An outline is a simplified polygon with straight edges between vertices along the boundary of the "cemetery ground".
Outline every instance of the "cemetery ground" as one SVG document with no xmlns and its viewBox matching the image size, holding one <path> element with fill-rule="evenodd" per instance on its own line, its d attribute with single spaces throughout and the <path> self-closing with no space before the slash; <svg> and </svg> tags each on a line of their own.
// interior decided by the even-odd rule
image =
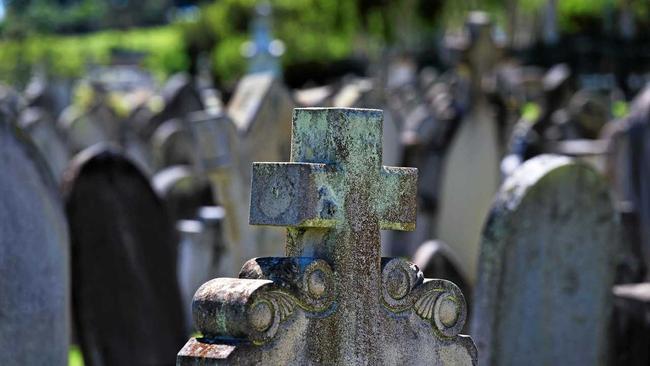
<svg viewBox="0 0 650 366">
<path fill-rule="evenodd" d="M 440 37 L 428 37 L 427 23 L 414 21 L 425 8 L 402 2 L 399 7 L 361 2 L 315 1 L 324 13 L 319 22 L 306 15 L 307 4 L 246 3 L 230 0 L 201 6 L 195 20 L 181 21 L 192 33 L 212 24 L 211 15 L 224 23 L 203 36 L 218 34 L 213 59 L 201 51 L 202 41 L 185 48 L 179 38 L 170 46 L 155 36 L 172 30 L 155 22 L 147 54 L 126 48 L 104 53 L 98 45 L 91 53 L 110 57 L 102 66 L 92 63 L 78 75 L 60 76 L 36 47 L 24 60 L 24 69 L 5 60 L 34 45 L 34 36 L 6 42 L 8 53 L 0 56 L 0 81 L 7 69 L 30 75 L 26 83 L 0 84 L 0 292 L 0 365 L 110 366 L 115 365 L 649 365 L 650 361 L 650 67 L 642 6 L 623 1 L 611 7 L 601 33 L 580 33 L 574 29 L 601 23 L 590 4 L 576 18 L 566 4 L 547 0 L 538 8 L 517 1 L 499 4 L 506 13 L 488 13 L 440 5 L 444 17 L 462 13 L 463 22 L 445 24 Z M 323 26 L 320 58 L 333 69 L 305 61 L 312 48 L 297 49 L 290 25 L 308 21 Z M 41 19 L 12 2 L 1 2 L 11 20 L 0 24 L 0 35 L 21 31 L 18 20 Z M 137 13 L 111 22 L 162 21 L 165 7 L 147 0 L 149 16 Z M 244 26 L 236 63 L 220 59 Z M 363 59 L 332 60 L 332 51 L 351 48 L 365 54 Z M 347 23 L 376 28 L 383 17 L 389 20 L 378 44 L 377 31 L 351 30 Z M 67 17 L 69 23 L 51 22 L 52 27 L 103 27 Z M 135 37 L 126 43 L 136 48 L 147 40 Z M 399 37 L 388 27 L 399 24 Z"/>
</svg>

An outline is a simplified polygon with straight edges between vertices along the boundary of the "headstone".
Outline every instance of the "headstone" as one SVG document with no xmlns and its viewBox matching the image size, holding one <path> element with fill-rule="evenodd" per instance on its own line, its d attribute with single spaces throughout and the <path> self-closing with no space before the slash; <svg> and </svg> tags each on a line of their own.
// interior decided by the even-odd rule
<svg viewBox="0 0 650 366">
<path fill-rule="evenodd" d="M 173 365 L 174 348 L 182 344 L 186 331 L 176 273 L 177 250 L 173 225 L 162 203 L 149 184 L 147 179 L 132 162 L 115 150 L 99 145 L 81 152 L 72 162 L 65 181 L 66 209 L 71 233 L 72 267 L 72 296 L 77 335 L 86 363 L 93 365 Z"/>
<path fill-rule="evenodd" d="M 331 99 L 334 92 L 333 86 L 329 85 L 325 85 L 323 86 L 313 87 L 302 89 L 294 90 L 293 94 L 293 98 L 299 106 L 306 107 L 327 106 L 331 105 Z"/>
<path fill-rule="evenodd" d="M 233 122 L 223 113 L 214 114 L 202 112 L 197 112 L 189 115 L 189 124 L 196 150 L 198 170 L 205 175 L 210 185 L 215 202 L 222 206 L 225 210 L 224 225 L 224 239 L 227 248 L 223 256 L 220 274 L 232 273 L 247 259 L 246 254 L 254 253 L 255 243 L 251 241 L 250 232 L 246 227 L 245 205 L 250 199 L 243 188 L 244 182 L 238 169 L 239 149 L 239 139 Z"/>
<path fill-rule="evenodd" d="M 192 296 L 203 283 L 218 275 L 218 268 L 223 247 L 220 228 L 224 215 L 224 211 L 222 207 L 213 206 L 199 209 L 199 217 L 194 220 L 181 220 L 177 222 L 176 228 L 180 235 L 179 247 L 178 276 L 187 325 L 192 323 L 191 310 Z"/>
<path fill-rule="evenodd" d="M 639 243 L 632 243 L 640 253 L 646 270 L 646 281 L 650 272 L 650 143 L 648 143 L 650 136 L 650 87 L 646 87 L 634 100 L 630 109 L 630 114 L 622 120 L 614 122 L 606 132 L 606 136 L 610 141 L 608 149 L 608 170 L 617 206 L 622 208 L 630 214 L 637 223 L 632 229 L 639 239 Z"/>
<path fill-rule="evenodd" d="M 608 356 L 609 319 L 612 309 L 611 288 L 614 280 L 619 231 L 605 181 L 593 168 L 565 157 L 549 155 L 541 155 L 526 162 L 504 182 L 491 209 L 482 237 L 478 284 L 475 290 L 470 334 L 475 336 L 481 365 L 500 365 L 603 364 Z"/>
<path fill-rule="evenodd" d="M 224 208 L 226 213 L 224 220 L 224 231 L 227 249 L 222 262 L 225 266 L 222 273 L 233 273 L 238 268 L 249 258 L 253 256 L 277 256 L 283 252 L 283 235 L 282 230 L 275 228 L 250 227 L 247 223 L 246 206 L 250 201 L 250 192 L 245 189 L 247 180 L 241 174 L 240 167 L 242 158 L 240 154 L 241 142 L 232 122 L 226 115 L 197 112 L 188 117 L 197 150 L 198 164 L 201 172 L 206 175 L 212 187 L 216 202 Z"/>
<path fill-rule="evenodd" d="M 93 114 L 84 112 L 73 104 L 65 109 L 61 115 L 59 122 L 59 126 L 64 133 L 68 147 L 72 153 L 76 153 L 86 148 L 99 143 L 111 141 L 110 135 L 107 132 L 101 125 L 98 120 L 94 118 Z"/>
<path fill-rule="evenodd" d="M 215 204 L 213 197 L 211 187 L 208 180 L 198 175 L 192 167 L 183 165 L 175 165 L 167 168 L 155 174 L 152 178 L 152 185 L 158 195 L 164 202 L 173 222 L 185 219 L 195 219 L 198 209 L 203 206 Z"/>
<path fill-rule="evenodd" d="M 190 113 L 202 110 L 203 108 L 201 96 L 189 74 L 183 73 L 178 73 L 169 78 L 162 89 L 160 98 L 154 98 L 159 104 L 153 114 L 147 118 L 137 119 L 135 127 L 143 140 L 148 141 L 159 126 L 166 121 L 175 118 L 184 118 Z"/>
<path fill-rule="evenodd" d="M 154 133 L 151 142 L 152 153 L 157 168 L 160 169 L 174 165 L 192 165 L 194 158 L 194 148 L 192 138 L 190 133 L 185 127 L 181 119 L 172 119 L 161 124 Z"/>
<path fill-rule="evenodd" d="M 17 119 L 21 111 L 25 108 L 26 104 L 25 100 L 21 95 L 11 88 L 5 85 L 0 84 L 0 113 L 7 117 L 10 123 L 14 123 Z"/>
<path fill-rule="evenodd" d="M 382 112 L 377 110 L 319 109 L 298 109 L 294 112 L 291 163 L 255 163 L 253 173 L 250 223 L 260 225 L 287 226 L 287 257 L 255 258 L 244 264 L 239 279 L 217 278 L 203 285 L 196 293 L 193 303 L 195 325 L 204 337 L 190 339 L 178 354 L 177 365 L 252 364 L 476 364 L 476 351 L 470 337 L 458 335 L 466 315 L 463 294 L 449 281 L 424 279 L 418 269 L 403 259 L 381 258 L 379 229 L 411 230 L 415 227 L 417 169 L 382 166 L 381 145 Z"/>
<path fill-rule="evenodd" d="M 648 365 L 650 362 L 650 349 L 647 336 L 650 332 L 650 283 L 644 283 L 626 284 L 614 286 L 613 290 L 614 298 L 614 310 L 612 340 L 614 344 L 614 356 L 612 360 L 612 364 L 637 366 Z"/>
<path fill-rule="evenodd" d="M 232 119 L 241 138 L 239 168 L 244 182 L 250 182 L 250 167 L 253 161 L 265 161 L 274 162 L 286 160 L 289 155 L 289 138 L 291 134 L 291 112 L 294 104 L 288 91 L 271 73 L 258 73 L 245 76 L 239 83 L 233 96 L 227 108 L 227 113 Z"/>
<path fill-rule="evenodd" d="M 467 51 L 469 60 L 468 64 L 471 71 L 469 109 L 463 117 L 457 130 L 453 136 L 444 159 L 440 187 L 439 211 L 435 223 L 437 238 L 449 244 L 457 255 L 468 274 L 470 283 L 475 283 L 481 229 L 484 218 L 487 214 L 493 195 L 497 191 L 500 177 L 499 170 L 501 150 L 499 143 L 499 128 L 496 122 L 494 113 L 481 87 L 482 81 L 490 67 L 489 61 L 496 50 L 491 39 L 491 22 L 479 14 L 473 14 L 468 24 L 471 36 L 470 45 Z"/>
<path fill-rule="evenodd" d="M 55 122 L 41 109 L 34 106 L 23 111 L 19 118 L 19 124 L 30 136 L 32 140 L 38 148 L 41 154 L 46 160 L 50 171 L 56 182 L 61 182 L 62 176 L 70 158 L 70 153 L 63 139 L 56 129 Z"/>
<path fill-rule="evenodd" d="M 30 365 L 67 365 L 69 333 L 69 284 L 68 261 L 69 248 L 68 233 L 61 201 L 54 181 L 42 157 L 24 134 L 6 120 L 0 111 L 0 166 L 4 172 L 0 178 L 0 362 L 9 366 Z"/>
</svg>

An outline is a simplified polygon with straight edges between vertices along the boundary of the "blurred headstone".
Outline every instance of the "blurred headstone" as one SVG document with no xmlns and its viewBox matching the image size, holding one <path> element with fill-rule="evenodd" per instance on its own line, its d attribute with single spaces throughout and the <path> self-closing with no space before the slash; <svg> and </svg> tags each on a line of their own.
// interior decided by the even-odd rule
<svg viewBox="0 0 650 366">
<path fill-rule="evenodd" d="M 226 250 L 222 256 L 220 274 L 232 273 L 246 261 L 250 256 L 279 255 L 282 251 L 283 237 L 280 229 L 271 228 L 256 228 L 248 225 L 247 208 L 250 201 L 250 191 L 244 188 L 246 184 L 238 167 L 241 160 L 240 151 L 240 140 L 233 122 L 226 115 L 197 112 L 189 116 L 189 122 L 193 135 L 197 152 L 199 170 L 206 176 L 210 183 L 215 201 L 224 208 L 225 214 L 223 231 L 226 244 Z"/>
<path fill-rule="evenodd" d="M 34 365 L 67 365 L 69 334 L 69 237 L 61 200 L 49 169 L 38 150 L 18 128 L 9 123 L 0 111 L 0 162 L 3 172 L 0 177 L 0 364 L 11 366 Z"/>
<path fill-rule="evenodd" d="M 36 107 L 32 107 L 23 111 L 20 116 L 19 124 L 30 136 L 49 166 L 52 175 L 57 183 L 61 182 L 63 174 L 70 158 L 70 153 L 63 139 L 57 131 L 55 123 L 47 113 L 41 109 Z"/>
<path fill-rule="evenodd" d="M 59 127 L 65 135 L 70 150 L 75 153 L 100 142 L 108 142 L 116 144 L 121 144 L 123 140 L 124 130 L 123 121 L 119 118 L 111 107 L 108 92 L 102 84 L 89 82 L 80 84 L 78 94 L 83 95 L 84 105 L 79 105 L 73 104 L 65 109 L 59 118 Z"/>
<path fill-rule="evenodd" d="M 197 211 L 198 217 L 193 220 L 181 220 L 177 222 L 176 228 L 180 235 L 178 275 L 187 324 L 192 324 L 191 312 L 191 306 L 193 295 L 202 284 L 210 279 L 218 276 L 221 252 L 223 252 L 223 242 L 221 232 L 221 224 L 224 217 L 224 210 L 217 206 L 206 206 Z"/>
<path fill-rule="evenodd" d="M 182 342 L 188 331 L 184 321 L 176 270 L 177 252 L 174 227 L 164 206 L 141 171 L 119 152 L 101 145 L 80 152 L 72 162 L 65 181 L 66 209 L 70 227 L 72 258 L 72 294 L 76 331 L 86 364 L 95 365 L 173 365 L 174 351 Z"/>
<path fill-rule="evenodd" d="M 192 138 L 190 133 L 185 127 L 184 123 L 179 119 L 173 119 L 163 123 L 157 128 L 152 137 L 151 143 L 152 147 L 152 153 L 155 162 L 158 169 L 162 169 L 174 165 L 192 165 L 194 160 L 194 150 Z"/>
<path fill-rule="evenodd" d="M 26 107 L 26 103 L 23 97 L 18 93 L 14 90 L 8 86 L 0 84 L 0 112 L 8 119 L 9 123 L 14 124 L 17 122 L 20 112 Z"/>
<path fill-rule="evenodd" d="M 164 202 L 171 217 L 174 222 L 184 219 L 193 219 L 198 209 L 203 206 L 215 204 L 210 185 L 208 180 L 198 175 L 192 167 L 183 165 L 175 165 L 162 170 L 152 177 L 152 184 L 154 189 Z"/>
<path fill-rule="evenodd" d="M 639 366 L 650 364 L 650 350 L 648 336 L 650 333 L 650 283 L 636 283 L 634 284 L 626 284 L 614 286 L 613 290 L 614 298 L 614 305 L 613 330 L 611 337 L 614 346 L 612 364 L 622 365 Z"/>
<path fill-rule="evenodd" d="M 436 237 L 445 242 L 454 250 L 468 274 L 470 283 L 475 283 L 481 229 L 494 194 L 498 190 L 500 156 L 502 148 L 499 144 L 499 127 L 495 119 L 494 111 L 489 104 L 483 89 L 483 81 L 491 69 L 496 48 L 491 37 L 492 25 L 485 13 L 472 13 L 466 26 L 470 35 L 469 44 L 466 49 L 467 65 L 470 71 L 466 109 L 445 154 L 441 176 L 438 213 L 435 226 Z"/>
<path fill-rule="evenodd" d="M 134 123 L 139 135 L 143 140 L 148 141 L 161 124 L 171 119 L 177 118 L 183 119 L 190 113 L 202 110 L 204 107 L 202 103 L 202 98 L 191 77 L 185 73 L 177 73 L 170 77 L 165 84 L 161 92 L 161 97 L 153 99 L 157 101 L 156 109 L 150 114 L 142 111 L 142 115 L 135 119 Z"/>
<path fill-rule="evenodd" d="M 291 114 L 294 104 L 288 91 L 283 84 L 270 73 L 248 74 L 241 79 L 227 108 L 227 113 L 232 119 L 241 138 L 239 170 L 244 182 L 250 182 L 250 166 L 255 161 L 282 161 L 287 159 L 289 155 L 289 139 L 291 132 Z"/>
<path fill-rule="evenodd" d="M 631 243 L 637 248 L 631 248 L 635 252 L 640 253 L 644 264 L 647 280 L 650 267 L 650 87 L 646 87 L 634 100 L 630 109 L 630 114 L 621 120 L 612 123 L 604 137 L 610 141 L 608 149 L 608 172 L 619 211 L 625 212 L 635 224 L 630 228 L 639 239 L 639 243 Z"/>
<path fill-rule="evenodd" d="M 609 349 L 609 320 L 612 310 L 611 288 L 614 281 L 619 241 L 619 230 L 605 181 L 594 169 L 565 157 L 549 155 L 541 155 L 526 162 L 511 175 L 502 186 L 491 209 L 482 237 L 479 276 L 473 299 L 471 331 L 479 350 L 479 360 L 482 365 L 499 365 L 600 364 L 607 360 Z"/>
</svg>

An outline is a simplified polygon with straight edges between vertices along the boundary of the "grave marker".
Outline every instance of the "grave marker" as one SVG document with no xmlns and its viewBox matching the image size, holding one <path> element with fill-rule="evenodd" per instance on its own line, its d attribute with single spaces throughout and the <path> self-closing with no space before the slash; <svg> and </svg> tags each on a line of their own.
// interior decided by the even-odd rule
<svg viewBox="0 0 650 366">
<path fill-rule="evenodd" d="M 258 161 L 278 162 L 286 160 L 289 155 L 289 140 L 291 133 L 291 112 L 294 105 L 288 90 L 270 73 L 258 73 L 247 75 L 240 81 L 232 98 L 227 108 L 227 113 L 232 119 L 241 138 L 240 153 L 240 164 L 239 168 L 244 182 L 250 182 L 250 167 L 253 162 Z"/>
<path fill-rule="evenodd" d="M 211 188 L 207 180 L 199 176 L 190 166 L 180 165 L 169 167 L 155 174 L 152 178 L 152 185 L 157 193 L 163 200 L 170 215 L 173 222 L 184 219 L 194 219 L 198 210 L 201 206 L 214 204 Z"/>
<path fill-rule="evenodd" d="M 55 123 L 43 109 L 35 107 L 31 107 L 22 112 L 19 119 L 19 124 L 30 136 L 42 155 L 46 160 L 52 175 L 57 183 L 61 182 L 62 176 L 70 158 L 70 154 L 66 145 L 56 129 Z"/>
<path fill-rule="evenodd" d="M 78 337 L 87 365 L 169 365 L 173 363 L 174 349 L 182 344 L 187 330 L 184 320 L 176 270 L 177 251 L 173 225 L 161 201 L 150 186 L 146 177 L 131 161 L 115 150 L 98 145 L 80 153 L 72 162 L 64 184 L 66 195 L 66 209 L 71 233 L 73 306 Z"/>
<path fill-rule="evenodd" d="M 172 119 L 165 122 L 158 127 L 152 136 L 151 145 L 152 153 L 157 169 L 162 169 L 174 165 L 192 165 L 194 158 L 194 151 L 192 138 L 190 133 L 186 128 L 181 119 Z"/>
<path fill-rule="evenodd" d="M 0 177 L 0 364 L 11 366 L 34 365 L 66 365 L 69 339 L 69 296 L 68 249 L 69 242 L 62 204 L 52 177 L 45 162 L 35 147 L 17 127 L 11 125 L 0 111 L 0 164 L 4 172 Z"/>
<path fill-rule="evenodd" d="M 481 365 L 502 365 L 603 364 L 607 360 L 609 331 L 608 320 L 612 310 L 611 288 L 614 280 L 616 255 L 618 248 L 618 230 L 606 183 L 593 168 L 561 156 L 541 155 L 526 162 L 507 179 L 500 190 L 490 212 L 482 237 L 478 282 L 473 297 L 474 303 L 470 333 L 476 338 Z"/>
<path fill-rule="evenodd" d="M 424 279 L 418 269 L 402 259 L 380 258 L 380 229 L 414 230 L 417 169 L 382 166 L 381 141 L 382 112 L 377 110 L 318 109 L 295 109 L 293 121 L 291 163 L 255 163 L 253 173 L 250 223 L 258 225 L 287 226 L 287 257 L 255 258 L 245 264 L 238 279 L 218 278 L 203 285 L 195 294 L 193 308 L 195 324 L 205 337 L 190 340 L 178 354 L 177 365 L 248 364 L 472 364 L 476 362 L 476 350 L 470 338 L 458 335 L 466 315 L 463 294 L 449 281 Z"/>
<path fill-rule="evenodd" d="M 478 257 L 481 228 L 494 194 L 498 190 L 501 147 L 499 143 L 499 132 L 494 113 L 482 88 L 482 80 L 491 67 L 490 63 L 496 50 L 491 37 L 491 24 L 484 13 L 472 13 L 467 26 L 471 37 L 471 44 L 467 50 L 468 64 L 471 71 L 468 107 L 472 105 L 460 122 L 449 146 L 444 159 L 440 184 L 440 196 L 438 216 L 435 223 L 437 238 L 449 244 L 458 256 L 468 275 L 470 283 L 474 284 L 476 280 L 476 266 Z"/>
</svg>

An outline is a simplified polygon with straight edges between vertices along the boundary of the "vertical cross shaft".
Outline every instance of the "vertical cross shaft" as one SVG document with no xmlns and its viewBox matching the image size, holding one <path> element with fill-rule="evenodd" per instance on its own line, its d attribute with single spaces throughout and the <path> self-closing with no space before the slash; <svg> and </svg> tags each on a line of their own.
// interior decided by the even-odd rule
<svg viewBox="0 0 650 366">
<path fill-rule="evenodd" d="M 381 290 L 379 229 L 413 230 L 415 222 L 416 169 L 381 167 L 382 111 L 374 110 L 317 108 L 313 109 L 295 109 L 293 122 L 291 163 L 254 163 L 250 224 L 287 226 L 287 256 L 310 256 L 326 260 L 334 269 L 340 287 L 337 312 L 326 322 L 326 326 L 310 330 L 309 337 L 325 337 L 331 339 L 331 345 L 318 352 L 342 363 L 372 363 L 374 355 L 379 355 L 377 348 L 380 344 L 378 326 Z M 337 341 L 355 339 L 354 343 Z"/>
</svg>

